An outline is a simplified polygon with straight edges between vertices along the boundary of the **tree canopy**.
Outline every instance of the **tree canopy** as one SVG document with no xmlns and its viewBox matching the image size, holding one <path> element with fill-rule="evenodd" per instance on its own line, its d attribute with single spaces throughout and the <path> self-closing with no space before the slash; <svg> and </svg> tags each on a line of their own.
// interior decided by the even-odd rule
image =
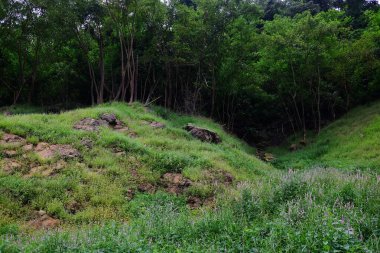
<svg viewBox="0 0 380 253">
<path fill-rule="evenodd" d="M 116 101 L 156 103 L 181 112 L 210 115 L 249 141 L 273 140 L 291 133 L 313 129 L 318 132 L 327 121 L 334 119 L 355 105 L 380 98 L 380 14 L 377 1 L 354 0 L 305 1 L 295 0 L 231 0 L 173 0 L 169 1 L 151 0 L 6 0 L 0 2 L 0 105 L 24 103 L 67 107 Z"/>
</svg>

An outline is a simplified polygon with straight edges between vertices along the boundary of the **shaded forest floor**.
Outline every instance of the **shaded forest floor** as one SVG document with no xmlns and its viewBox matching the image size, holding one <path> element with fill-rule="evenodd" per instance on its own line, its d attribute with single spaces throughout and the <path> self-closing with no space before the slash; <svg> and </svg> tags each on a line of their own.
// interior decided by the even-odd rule
<svg viewBox="0 0 380 253">
<path fill-rule="evenodd" d="M 255 150 L 224 131 L 221 126 L 207 119 L 175 114 L 158 107 L 146 108 L 138 104 L 130 105 L 116 103 L 55 114 L 40 114 L 37 108 L 16 108 L 12 113 L 27 113 L 0 117 L 0 252 L 175 252 L 280 252 L 380 252 L 380 219 L 379 155 L 379 104 L 359 108 L 326 128 L 303 149 L 289 154 L 285 146 L 271 149 L 276 157 L 272 164 L 263 162 L 255 157 Z M 189 123 L 212 131 L 220 136 L 221 144 L 201 142 L 183 128 Z M 108 121 L 110 115 L 115 115 L 117 120 Z"/>
</svg>

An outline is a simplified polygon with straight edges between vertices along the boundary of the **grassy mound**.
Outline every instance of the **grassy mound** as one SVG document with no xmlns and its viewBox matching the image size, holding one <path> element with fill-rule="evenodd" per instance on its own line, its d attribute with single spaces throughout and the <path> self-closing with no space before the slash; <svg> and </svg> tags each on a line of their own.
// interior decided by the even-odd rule
<svg viewBox="0 0 380 253">
<path fill-rule="evenodd" d="M 62 166 L 51 171 L 43 169 L 30 173 L 32 163 L 42 168 L 52 168 L 60 162 L 60 158 L 42 159 L 33 151 L 25 152 L 23 147 L 17 147 L 14 154 L 6 152 L 10 147 L 1 147 L 2 161 L 11 159 L 22 166 L 11 170 L 4 170 L 4 163 L 0 175 L 0 252 L 380 252 L 380 197 L 379 176 L 372 170 L 346 170 L 319 168 L 296 171 L 278 170 L 256 159 L 253 150 L 245 144 L 224 132 L 220 126 L 206 119 L 177 115 L 159 108 L 148 109 L 137 104 L 130 106 L 119 103 L 87 109 L 81 109 L 57 115 L 32 114 L 0 117 L 1 135 L 12 133 L 24 138 L 28 145 L 33 144 L 35 148 L 42 142 L 60 145 L 66 145 L 80 152 L 81 156 L 65 160 Z M 113 113 L 129 128 L 119 132 L 109 127 L 101 127 L 98 133 L 72 129 L 74 125 L 84 118 L 97 118 L 104 113 Z M 182 129 L 188 123 L 206 128 L 220 135 L 222 142 L 218 144 L 203 143 Z M 38 210 L 43 210 L 44 216 L 51 217 L 50 223 L 60 220 L 59 229 L 33 229 L 31 225 Z M 173 185 L 167 186 L 163 180 L 173 178 L 177 181 L 188 180 L 192 183 L 173 193 Z M 149 122 L 165 123 L 165 128 L 153 128 Z M 86 147 L 87 140 L 92 140 L 93 148 Z"/>
<path fill-rule="evenodd" d="M 34 152 L 25 152 L 19 147 L 13 149 L 15 153 L 11 158 L 7 157 L 9 147 L 0 144 L 0 164 L 3 168 L 0 172 L 0 225 L 12 223 L 23 226 L 32 220 L 35 211 L 43 210 L 50 216 L 60 220 L 64 224 L 78 224 L 111 220 L 128 221 L 134 213 L 134 195 L 163 191 L 167 191 L 162 182 L 162 176 L 168 173 L 180 174 L 192 182 L 191 186 L 183 190 L 179 196 L 185 203 L 189 197 L 195 197 L 197 202 L 213 202 L 217 195 L 236 182 L 261 176 L 269 172 L 272 168 L 253 157 L 254 151 L 242 142 L 224 132 L 220 126 L 206 119 L 176 115 L 159 108 L 147 109 L 140 105 L 113 104 L 87 109 L 82 109 L 60 114 L 33 114 L 9 116 L 0 116 L 0 136 L 9 133 L 25 138 L 27 142 L 36 146 L 41 143 L 70 145 L 81 153 L 81 158 L 69 159 L 62 161 L 55 157 L 51 159 L 43 159 Z M 113 113 L 129 128 L 124 132 L 119 132 L 107 127 L 101 127 L 98 132 L 89 132 L 73 129 L 74 125 L 83 118 L 97 118 L 103 113 Z M 182 129 L 188 122 L 217 132 L 222 137 L 222 143 L 217 145 L 201 142 Z M 165 128 L 153 128 L 149 122 L 159 122 L 165 124 Z M 11 163 L 18 164 L 14 170 L 8 171 L 4 169 Z M 93 147 L 89 149 L 83 145 L 83 140 L 90 141 Z M 225 182 L 225 175 L 229 175 L 229 182 Z M 59 169 L 50 169 L 63 163 Z"/>
<path fill-rule="evenodd" d="M 294 152 L 289 152 L 288 148 L 292 143 L 296 143 L 301 138 L 292 138 L 282 147 L 270 149 L 278 158 L 275 163 L 276 167 L 287 168 L 302 169 L 317 166 L 360 169 L 361 168 L 370 168 L 380 172 L 380 102 L 373 104 L 356 108 L 340 119 L 334 122 L 322 130 L 318 136 L 311 137 L 308 141 L 310 142 L 306 147 Z"/>
</svg>

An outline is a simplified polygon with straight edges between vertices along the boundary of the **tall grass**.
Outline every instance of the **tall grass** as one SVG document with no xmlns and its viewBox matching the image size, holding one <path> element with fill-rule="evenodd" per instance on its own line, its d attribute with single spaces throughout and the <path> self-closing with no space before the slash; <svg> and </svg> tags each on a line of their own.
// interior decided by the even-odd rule
<svg viewBox="0 0 380 253">
<path fill-rule="evenodd" d="M 380 220 L 379 221 L 380 196 L 379 179 L 376 174 L 369 172 L 348 172 L 331 169 L 316 168 L 309 171 L 274 174 L 263 181 L 245 182 L 218 199 L 216 209 L 191 210 L 186 207 L 184 201 L 179 197 L 161 193 L 148 197 L 141 196 L 132 201 L 135 218 L 128 223 L 113 222 L 101 225 L 94 225 L 85 229 L 51 232 L 33 236 L 21 235 L 2 237 L 0 248 L 3 252 L 379 252 Z"/>
</svg>

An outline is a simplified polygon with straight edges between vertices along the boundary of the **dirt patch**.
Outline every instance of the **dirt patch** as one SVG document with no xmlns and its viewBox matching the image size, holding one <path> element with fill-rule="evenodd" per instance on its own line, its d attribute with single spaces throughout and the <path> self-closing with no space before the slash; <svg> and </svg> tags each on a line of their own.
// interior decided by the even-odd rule
<svg viewBox="0 0 380 253">
<path fill-rule="evenodd" d="M 195 126 L 191 124 L 189 124 L 184 127 L 184 129 L 187 131 L 194 137 L 202 141 L 206 142 L 213 143 L 217 144 L 221 142 L 221 140 L 220 136 L 216 133 L 207 129 L 202 128 Z"/>
<path fill-rule="evenodd" d="M 58 227 L 60 224 L 60 220 L 56 219 L 53 218 L 48 215 L 47 215 L 45 211 L 39 211 L 34 215 L 38 217 L 33 220 L 29 221 L 28 225 L 36 229 L 52 229 Z"/>
<path fill-rule="evenodd" d="M 58 156 L 65 159 L 70 159 L 80 157 L 80 154 L 78 150 L 69 145 L 55 144 L 51 145 L 47 143 L 41 142 L 35 147 L 35 151 L 38 156 L 42 159 L 51 159 L 55 157 L 56 156 Z"/>
<path fill-rule="evenodd" d="M 167 192 L 175 194 L 181 194 L 187 188 L 192 185 L 192 182 L 181 174 L 177 173 L 167 173 L 163 175 L 161 179 L 161 183 L 165 188 Z"/>
</svg>

